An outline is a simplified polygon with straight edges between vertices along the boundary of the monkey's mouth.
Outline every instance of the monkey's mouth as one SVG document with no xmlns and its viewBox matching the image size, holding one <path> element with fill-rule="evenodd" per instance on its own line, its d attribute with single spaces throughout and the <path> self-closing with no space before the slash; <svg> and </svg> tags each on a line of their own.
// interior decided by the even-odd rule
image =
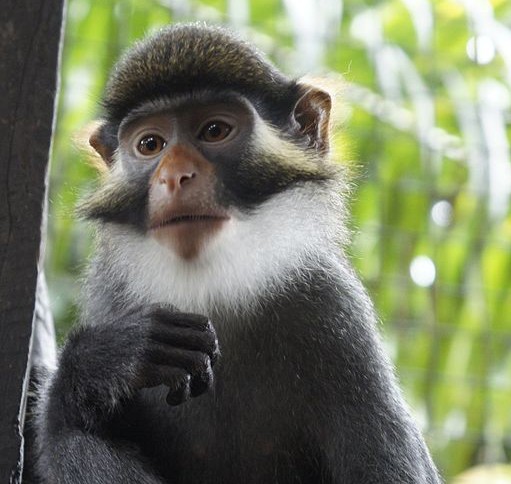
<svg viewBox="0 0 511 484">
<path fill-rule="evenodd" d="M 149 226 L 150 235 L 156 239 L 161 245 L 169 247 L 185 260 L 190 260 L 197 257 L 207 242 L 213 238 L 215 234 L 222 230 L 224 225 L 230 218 L 228 215 L 219 211 L 215 213 L 193 213 L 189 214 L 185 213 L 173 214 L 168 212 L 157 218 L 153 218 Z"/>
<path fill-rule="evenodd" d="M 155 222 L 150 225 L 150 230 L 156 230 L 164 227 L 171 226 L 175 226 L 187 224 L 214 223 L 219 223 L 228 220 L 229 217 L 225 215 L 215 214 L 186 214 L 182 215 L 178 215 L 174 216 L 161 220 Z"/>
</svg>

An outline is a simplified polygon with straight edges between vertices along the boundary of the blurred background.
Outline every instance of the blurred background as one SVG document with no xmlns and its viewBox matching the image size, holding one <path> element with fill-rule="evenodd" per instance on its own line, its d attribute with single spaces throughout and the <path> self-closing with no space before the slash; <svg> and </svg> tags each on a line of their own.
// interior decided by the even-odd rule
<svg viewBox="0 0 511 484">
<path fill-rule="evenodd" d="M 97 105 L 111 66 L 126 46 L 146 33 L 168 23 L 195 20 L 231 25 L 260 47 L 283 70 L 294 77 L 306 74 L 327 77 L 341 96 L 334 142 L 341 155 L 338 162 L 347 164 L 354 188 L 351 205 L 354 240 L 350 255 L 371 294 L 381 317 L 384 336 L 409 402 L 422 427 L 437 464 L 448 482 L 511 482 L 506 466 L 489 466 L 511 462 L 511 216 L 508 203 L 511 193 L 511 163 L 508 137 L 511 123 L 511 3 L 507 0 L 219 0 L 68 0 L 68 6 L 56 137 L 54 141 L 51 176 L 49 241 L 46 267 L 59 341 L 64 337 L 75 316 L 80 274 L 85 266 L 91 245 L 91 230 L 74 220 L 73 209 L 77 199 L 94 181 L 95 173 L 72 141 L 98 113 Z M 490 477 L 453 479 L 475 465 L 484 465 L 501 477 L 493 481 Z"/>
</svg>

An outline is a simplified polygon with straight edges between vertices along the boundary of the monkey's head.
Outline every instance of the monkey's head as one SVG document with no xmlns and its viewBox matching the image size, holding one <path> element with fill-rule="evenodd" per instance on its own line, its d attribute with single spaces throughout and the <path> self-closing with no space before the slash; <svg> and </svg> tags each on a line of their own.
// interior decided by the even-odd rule
<svg viewBox="0 0 511 484">
<path fill-rule="evenodd" d="M 116 230 L 152 244 L 156 243 L 181 264 L 197 264 L 207 253 L 235 238 L 250 252 L 251 243 L 247 243 L 274 224 L 277 231 L 264 237 L 290 237 L 279 233 L 278 217 L 258 227 L 254 221 L 264 213 L 281 212 L 303 211 L 296 227 L 315 226 L 313 213 L 307 213 L 308 205 L 336 175 L 333 165 L 328 161 L 330 96 L 324 91 L 288 78 L 271 65 L 255 48 L 222 29 L 193 24 L 168 27 L 138 43 L 125 54 L 114 68 L 103 99 L 104 116 L 89 142 L 101 156 L 108 169 L 106 180 L 82 205 L 81 210 L 87 217 L 100 220 Z M 243 231 L 252 220 L 253 234 Z"/>
</svg>

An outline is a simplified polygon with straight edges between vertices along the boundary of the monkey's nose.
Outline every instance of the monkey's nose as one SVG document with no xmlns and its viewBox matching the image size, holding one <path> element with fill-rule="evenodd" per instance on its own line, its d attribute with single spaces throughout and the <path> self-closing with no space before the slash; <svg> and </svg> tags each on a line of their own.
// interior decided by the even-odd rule
<svg viewBox="0 0 511 484">
<path fill-rule="evenodd" d="M 185 185 L 190 183 L 193 179 L 197 177 L 197 170 L 193 163 L 186 157 L 176 156 L 171 154 L 162 159 L 153 176 L 153 180 L 160 186 L 165 186 L 171 193 L 182 189 Z"/>
<path fill-rule="evenodd" d="M 196 177 L 196 172 L 186 172 L 184 173 L 180 172 L 176 172 L 173 170 L 162 170 L 158 175 L 158 183 L 168 186 L 169 190 L 174 191 L 180 189 L 184 185 Z"/>
</svg>

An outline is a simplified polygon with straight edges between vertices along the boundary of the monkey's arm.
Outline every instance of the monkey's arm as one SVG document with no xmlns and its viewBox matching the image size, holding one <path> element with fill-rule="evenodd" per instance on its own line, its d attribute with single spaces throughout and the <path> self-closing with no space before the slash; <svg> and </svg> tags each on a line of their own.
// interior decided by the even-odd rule
<svg viewBox="0 0 511 484">
<path fill-rule="evenodd" d="M 62 352 L 57 370 L 48 388 L 45 399 L 41 404 L 38 431 L 40 453 L 39 470 L 50 482 L 81 483 L 123 483 L 130 482 L 153 483 L 161 482 L 132 447 L 114 437 L 111 423 L 121 414 L 126 403 L 134 397 L 139 389 L 165 384 L 169 388 L 168 403 L 175 404 L 202 393 L 211 385 L 212 377 L 211 365 L 218 353 L 216 336 L 210 322 L 203 316 L 170 312 L 158 305 L 147 308 L 133 309 L 101 325 L 79 327 L 71 335 Z"/>
<path fill-rule="evenodd" d="M 440 484 L 440 479 L 423 440 L 410 415 L 394 377 L 391 365 L 383 351 L 378 335 L 368 327 L 364 335 L 356 330 L 367 323 L 357 315 L 352 313 L 347 334 L 351 329 L 351 344 L 344 345 L 342 366 L 338 368 L 339 380 L 344 383 L 344 391 L 340 390 L 342 404 L 340 412 L 344 417 L 340 425 L 339 434 L 344 437 L 339 441 L 336 436 L 326 447 L 326 456 L 335 482 L 363 482 L 367 484 Z M 349 464 L 340 466 L 339 454 L 343 456 L 343 462 Z"/>
<path fill-rule="evenodd" d="M 377 328 L 377 321 L 370 301 L 363 287 L 347 264 L 335 277 L 333 268 L 321 278 L 318 274 L 314 285 L 302 289 L 292 298 L 293 306 L 284 307 L 285 312 L 294 316 L 292 335 L 300 334 L 308 344 L 308 358 L 315 363 L 307 366 L 298 361 L 294 365 L 301 370 L 301 381 L 312 384 L 301 400 L 315 402 L 310 415 L 303 420 L 317 423 L 309 442 L 314 442 L 313 446 L 324 475 L 333 483 L 396 484 L 439 484 L 441 481 L 421 436 L 409 413 L 397 383 L 391 363 L 385 353 Z"/>
<path fill-rule="evenodd" d="M 99 436 L 85 433 L 76 429 L 67 429 L 56 436 L 51 436 L 47 442 L 43 442 L 47 447 L 47 451 L 43 450 L 38 465 L 38 474 L 41 482 L 47 484 L 125 484 L 130 483 L 153 484 L 163 484 L 167 482 L 162 479 L 152 470 L 150 465 L 143 459 L 137 450 Z"/>
</svg>

